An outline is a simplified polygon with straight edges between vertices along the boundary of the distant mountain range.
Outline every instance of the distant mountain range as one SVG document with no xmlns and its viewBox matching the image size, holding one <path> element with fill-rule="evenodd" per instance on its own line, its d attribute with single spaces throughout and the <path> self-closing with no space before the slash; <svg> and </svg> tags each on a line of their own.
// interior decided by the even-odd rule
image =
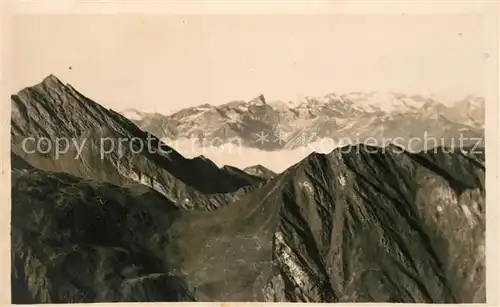
<svg viewBox="0 0 500 307">
<path fill-rule="evenodd" d="M 308 101 L 292 108 L 272 106 L 261 96 L 249 102 L 235 102 L 218 107 L 204 106 L 183 110 L 168 116 L 157 116 L 159 128 L 152 122 L 153 114 L 133 120 L 107 109 L 51 74 L 39 84 L 24 89 L 11 97 L 11 163 L 12 171 L 11 280 L 12 302 L 16 304 L 55 303 L 196 301 L 478 303 L 486 302 L 485 255 L 485 164 L 484 149 L 436 147 L 433 151 L 411 152 L 393 144 L 382 147 L 365 144 L 345 145 L 325 154 L 312 152 L 282 172 L 273 172 L 264 164 L 241 169 L 232 165 L 218 166 L 205 156 L 186 158 L 171 144 L 160 141 L 160 137 L 198 136 L 198 132 L 214 136 L 224 131 L 230 136 L 246 137 L 247 147 L 253 133 L 277 123 L 297 129 L 300 120 L 309 128 L 318 123 L 324 136 L 346 131 L 365 133 L 381 125 L 392 131 L 419 131 L 416 124 L 427 123 L 420 130 L 428 128 L 447 136 L 462 132 L 483 133 L 479 112 L 485 101 L 471 97 L 461 102 L 440 108 L 444 114 L 425 113 L 425 101 L 413 112 L 375 110 L 337 101 Z M 283 147 L 260 146 L 256 149 L 267 152 L 285 153 Z M 336 132 L 328 132 L 328 126 L 319 124 L 335 118 Z M 157 130 L 153 138 L 140 128 L 144 125 Z M 479 123 L 459 123 L 459 119 L 469 115 Z M 321 118 L 327 109 L 331 111 L 329 119 Z M 268 118 L 274 114 L 281 120 Z M 282 119 L 288 113 L 289 121 Z"/>
<path fill-rule="evenodd" d="M 190 156 L 208 152 L 206 155 L 217 162 L 225 158 L 218 158 L 220 150 L 212 150 L 209 148 L 235 146 L 269 151 L 302 149 L 305 153 L 300 158 L 314 151 L 327 153 L 340 146 L 365 142 L 374 145 L 383 146 L 389 143 L 395 143 L 413 152 L 440 145 L 460 147 L 460 137 L 466 145 L 472 145 L 479 142 L 484 145 L 480 139 L 484 138 L 485 102 L 483 98 L 470 95 L 458 101 L 441 101 L 436 98 L 396 93 L 359 93 L 341 95 L 331 94 L 315 98 L 308 97 L 298 102 L 267 102 L 263 94 L 249 101 L 235 101 L 220 105 L 202 105 L 186 108 L 171 114 L 143 113 L 129 109 L 121 113 L 143 129 L 170 143 L 181 143 L 178 148 L 187 148 L 182 153 Z M 267 165 L 262 159 L 250 163 Z M 276 171 L 282 171 L 282 168 L 266 165 Z M 244 151 L 245 155 L 252 156 L 252 151 Z M 238 167 L 248 167 L 249 165 L 242 164 Z M 289 165 L 299 161 L 294 159 Z"/>
</svg>

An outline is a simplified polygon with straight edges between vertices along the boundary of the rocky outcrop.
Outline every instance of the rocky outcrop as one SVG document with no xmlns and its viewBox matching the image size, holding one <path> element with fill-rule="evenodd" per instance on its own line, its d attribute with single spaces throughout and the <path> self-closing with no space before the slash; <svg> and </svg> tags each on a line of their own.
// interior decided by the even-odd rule
<svg viewBox="0 0 500 307">
<path fill-rule="evenodd" d="M 86 179 L 109 182 L 118 185 L 140 183 L 151 187 L 179 206 L 188 209 L 204 210 L 221 206 L 231 201 L 234 193 L 250 188 L 252 182 L 247 178 L 233 176 L 206 159 L 187 159 L 152 135 L 142 131 L 127 119 L 115 112 L 104 108 L 51 75 L 35 86 L 27 88 L 12 96 L 12 112 L 11 125 L 12 151 L 32 165 L 42 170 L 68 173 Z"/>
</svg>

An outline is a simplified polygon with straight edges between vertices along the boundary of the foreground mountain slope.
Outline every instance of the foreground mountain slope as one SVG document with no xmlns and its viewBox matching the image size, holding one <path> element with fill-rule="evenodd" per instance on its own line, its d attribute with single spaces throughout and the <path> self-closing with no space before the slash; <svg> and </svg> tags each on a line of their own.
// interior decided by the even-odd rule
<svg viewBox="0 0 500 307">
<path fill-rule="evenodd" d="M 277 174 L 272 171 L 261 165 L 255 165 L 242 169 L 249 174 L 266 178 L 270 178 L 275 176 Z"/>
<path fill-rule="evenodd" d="M 179 209 L 157 192 L 142 185 L 121 188 L 110 184 L 86 180 L 62 173 L 54 173 L 37 170 L 25 163 L 21 165 L 22 159 L 13 154 L 13 161 L 17 161 L 12 172 L 12 274 L 12 303 L 60 303 L 106 301 L 137 301 L 194 300 L 187 285 L 180 277 L 170 273 L 165 261 L 164 248 L 170 239 L 164 235 Z"/>
<path fill-rule="evenodd" d="M 224 205 L 232 200 L 236 192 L 241 193 L 250 188 L 255 181 L 249 177 L 233 176 L 225 170 L 219 168 L 209 160 L 201 157 L 188 160 L 153 136 L 142 131 L 127 119 L 112 110 L 108 110 L 86 97 L 69 85 L 66 85 L 52 75 L 44 79 L 42 83 L 25 89 L 12 96 L 12 114 L 11 125 L 12 151 L 39 169 L 58 172 L 66 172 L 82 178 L 108 182 L 122 186 L 137 183 L 148 185 L 182 208 L 208 210 Z M 207 198 L 205 194 L 211 194 L 212 198 Z"/>
<path fill-rule="evenodd" d="M 210 212 L 181 210 L 157 193 L 142 185 L 126 188 L 79 179 L 68 175 L 29 170 L 20 163 L 22 170 L 14 170 L 12 183 L 13 271 L 14 298 L 20 301 L 27 296 L 34 302 L 55 302 L 191 300 L 211 301 L 374 302 L 413 302 L 476 303 L 485 301 L 484 234 L 485 224 L 484 157 L 454 151 L 449 153 L 441 151 L 413 154 L 405 152 L 394 146 L 379 148 L 360 145 L 338 149 L 327 155 L 313 154 L 231 204 Z M 82 268 L 75 276 L 66 266 Z M 137 282 L 137 288 L 129 288 L 131 280 Z M 165 287 L 173 291 L 162 292 Z"/>
</svg>

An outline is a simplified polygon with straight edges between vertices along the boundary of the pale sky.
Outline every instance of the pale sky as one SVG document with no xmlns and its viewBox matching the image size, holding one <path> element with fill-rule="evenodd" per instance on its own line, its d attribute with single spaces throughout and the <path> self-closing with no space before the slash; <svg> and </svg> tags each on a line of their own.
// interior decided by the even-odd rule
<svg viewBox="0 0 500 307">
<path fill-rule="evenodd" d="M 204 103 L 219 104 L 234 100 L 249 100 L 262 92 L 268 100 L 294 100 L 298 96 L 355 91 L 381 91 L 394 90 L 412 93 L 463 96 L 467 94 L 483 95 L 486 68 L 492 55 L 487 51 L 484 19 L 479 15 L 345 15 L 228 15 L 224 16 L 204 15 L 82 15 L 66 16 L 34 15 L 18 17 L 14 20 L 13 69 L 14 92 L 39 82 L 46 76 L 52 73 L 106 107 L 120 110 L 132 107 L 140 110 L 165 112 L 170 110 Z"/>
</svg>

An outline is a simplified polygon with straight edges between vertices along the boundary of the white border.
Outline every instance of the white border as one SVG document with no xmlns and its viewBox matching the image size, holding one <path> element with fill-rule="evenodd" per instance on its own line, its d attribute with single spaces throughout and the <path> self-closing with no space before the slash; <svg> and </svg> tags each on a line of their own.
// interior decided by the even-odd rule
<svg viewBox="0 0 500 307">
<path fill-rule="evenodd" d="M 498 15 L 498 2 L 494 1 L 321 1 L 154 1 L 134 1 L 120 0 L 112 1 L 28 0 L 0 0 L 0 26 L 1 30 L 0 43 L 2 52 L 0 59 L 0 75 L 1 89 L 9 89 L 11 43 L 14 38 L 10 36 L 9 15 L 16 14 L 114 14 L 118 13 L 167 14 L 484 14 L 488 16 L 484 29 L 491 38 L 490 55 L 495 65 L 488 66 L 486 90 L 487 112 L 486 117 L 486 143 L 487 169 L 486 176 L 487 204 L 487 306 L 498 306 L 499 271 L 498 260 L 500 256 L 498 250 L 500 218 L 498 196 L 500 166 L 498 156 L 500 151 L 499 140 L 498 73 L 499 69 L 498 54 L 499 47 L 498 30 L 500 26 Z M 3 90 L 1 97 L 6 100 L 1 103 L 0 120 L 1 124 L 0 187 L 2 230 L 0 272 L 3 279 L 0 289 L 0 303 L 9 305 L 10 301 L 10 129 L 10 93 Z M 284 306 L 301 306 L 310 304 L 269 303 L 140 303 L 152 306 L 175 306 L 179 305 L 218 306 L 259 306 L 273 304 Z M 351 306 L 362 305 L 385 306 L 390 304 L 335 304 L 339 306 Z M 47 306 L 74 306 L 75 304 L 44 305 Z M 102 304 L 98 303 L 91 306 L 105 306 L 117 304 Z M 140 305 L 137 303 L 120 303 L 120 305 Z M 415 306 L 432 306 L 429 304 L 415 304 Z M 314 304 L 327 306 L 331 304 Z"/>
</svg>

